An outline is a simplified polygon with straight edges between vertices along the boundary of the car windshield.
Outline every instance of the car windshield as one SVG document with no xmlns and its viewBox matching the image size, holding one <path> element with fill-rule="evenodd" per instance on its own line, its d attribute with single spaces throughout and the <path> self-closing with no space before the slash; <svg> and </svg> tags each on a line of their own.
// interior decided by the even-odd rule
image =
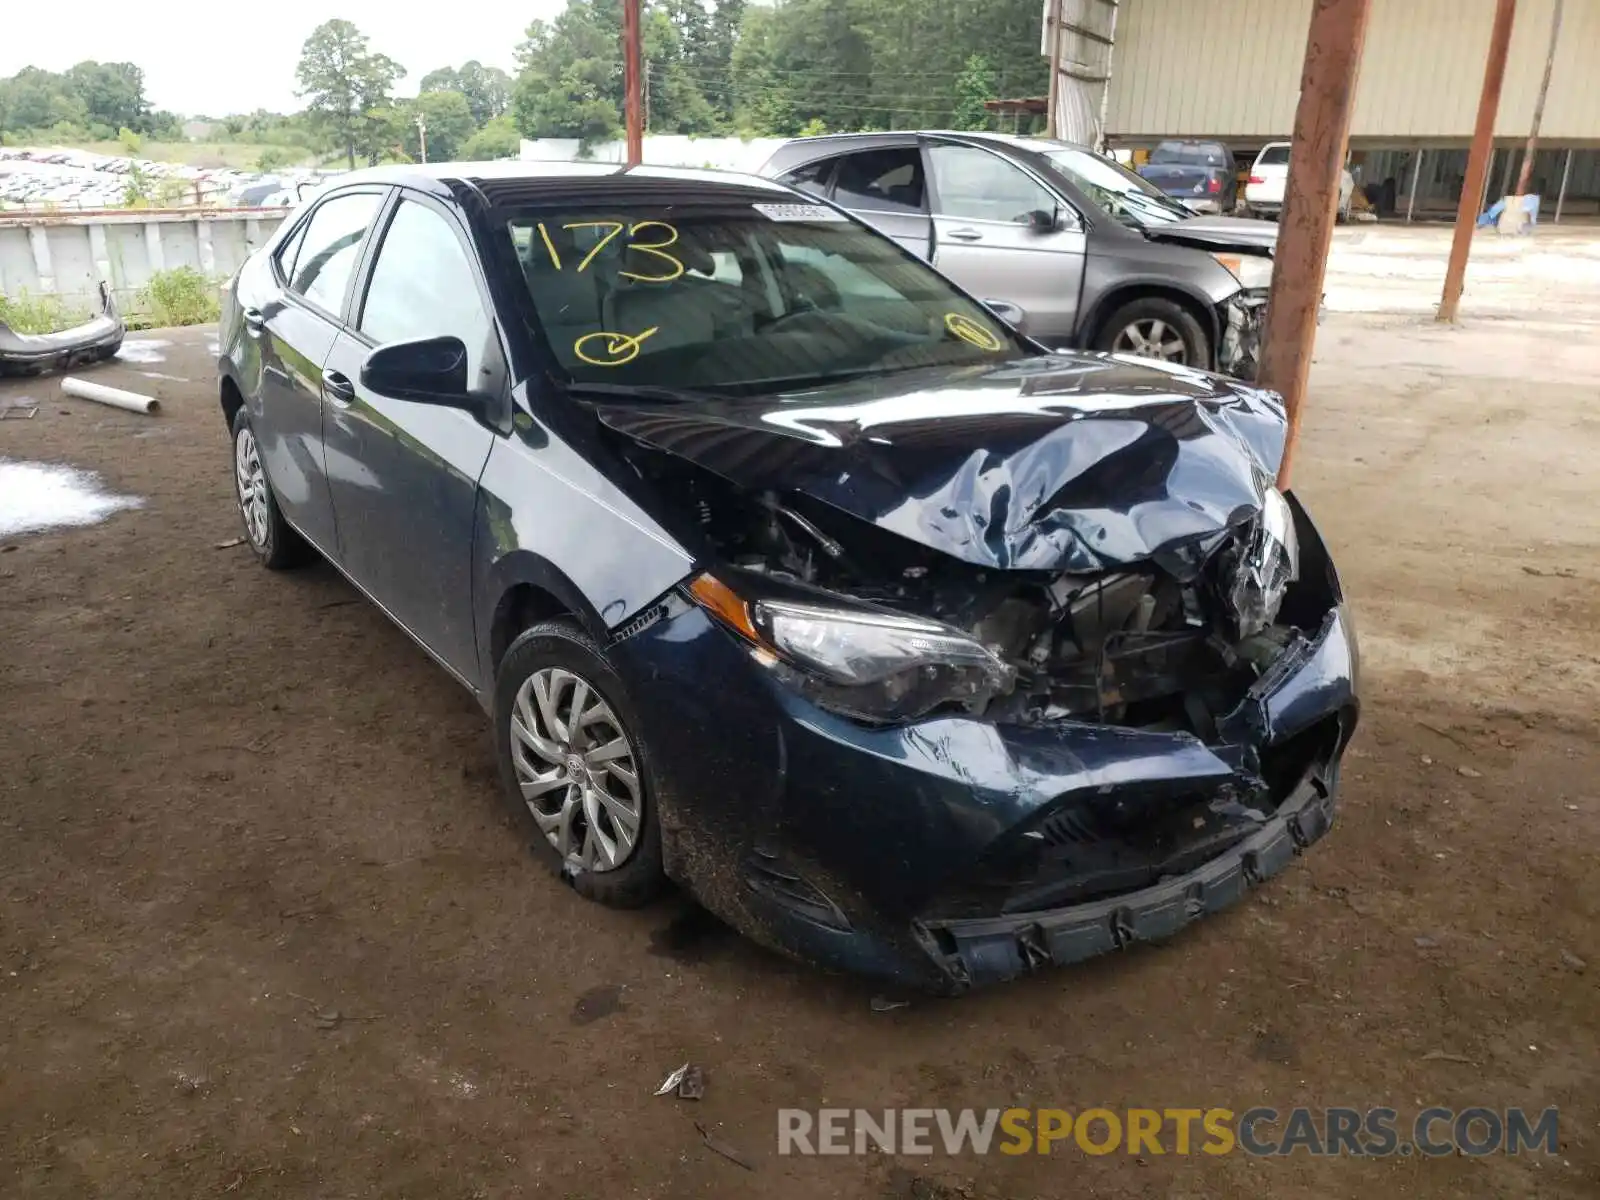
<svg viewBox="0 0 1600 1200">
<path fill-rule="evenodd" d="M 829 207 L 774 198 L 770 203 L 729 198 L 714 202 L 518 210 L 506 220 L 543 334 L 558 362 L 576 383 L 740 395 L 810 387 L 855 377 L 929 367 L 958 367 L 1005 360 L 1027 351 L 1011 331 L 916 258 Z"/>
<path fill-rule="evenodd" d="M 1077 147 L 1059 147 L 1044 152 L 1053 164 L 1099 206 L 1116 219 L 1137 228 L 1153 224 L 1163 224 L 1191 218 L 1195 214 L 1168 197 L 1156 186 L 1113 161 Z"/>
</svg>

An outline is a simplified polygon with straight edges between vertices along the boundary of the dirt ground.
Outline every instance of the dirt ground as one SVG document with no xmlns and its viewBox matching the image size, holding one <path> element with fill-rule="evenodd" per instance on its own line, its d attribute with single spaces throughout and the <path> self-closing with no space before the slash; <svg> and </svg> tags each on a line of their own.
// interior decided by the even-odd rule
<svg viewBox="0 0 1600 1200">
<path fill-rule="evenodd" d="M 1296 485 L 1332 545 L 1360 622 L 1366 705 L 1333 833 L 1246 904 L 1157 946 L 968 997 L 875 1013 L 872 988 L 786 963 L 705 922 L 677 899 L 628 915 L 591 907 L 535 866 L 495 795 L 488 725 L 466 695 L 327 567 L 272 576 L 230 540 L 239 535 L 205 329 L 154 333 L 95 378 L 156 391 L 166 409 L 149 419 L 61 397 L 53 381 L 0 385 L 43 404 L 34 421 L 0 421 L 0 458 L 75 464 L 147 503 L 90 528 L 5 539 L 0 564 L 0 1195 L 39 1197 L 822 1197 L 947 1200 L 957 1197 L 1592 1197 L 1600 1193 L 1600 728 L 1599 326 L 1552 310 L 1529 322 L 1482 316 L 1445 331 L 1415 316 L 1333 313 L 1322 331 Z M 779 1158 L 775 1110 L 788 1106 L 1248 1107 L 1263 1104 L 1561 1108 L 1558 1155 L 1367 1159 L 1132 1156 Z M 706 1067 L 709 1090 L 700 1104 L 651 1096 L 666 1071 L 688 1059 Z M 703 1146 L 695 1121 L 750 1160 L 753 1174 Z"/>
</svg>

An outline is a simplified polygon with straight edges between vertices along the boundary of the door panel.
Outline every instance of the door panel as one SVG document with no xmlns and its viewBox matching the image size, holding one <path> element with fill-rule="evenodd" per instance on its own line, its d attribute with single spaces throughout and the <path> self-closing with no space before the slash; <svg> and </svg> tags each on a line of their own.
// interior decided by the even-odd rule
<svg viewBox="0 0 1600 1200">
<path fill-rule="evenodd" d="M 283 514 L 322 551 L 334 551 L 335 529 L 323 462 L 322 441 L 322 372 L 338 330 L 348 288 L 361 254 L 363 238 L 378 209 L 383 193 L 367 192 L 332 196 L 314 210 L 307 225 L 285 243 L 274 266 L 282 283 L 276 299 L 245 316 L 251 335 L 262 345 L 262 410 L 255 425 L 263 462 Z"/>
<path fill-rule="evenodd" d="M 845 156 L 840 161 L 834 184 L 833 201 L 895 240 L 906 249 L 927 261 L 931 250 L 931 230 L 927 207 L 927 189 L 919 150 L 915 147 L 890 147 L 863 151 Z"/>
<path fill-rule="evenodd" d="M 472 533 L 478 481 L 496 435 L 473 416 L 459 409 L 380 395 L 361 383 L 361 368 L 375 345 L 446 335 L 461 337 L 470 350 L 472 379 L 486 390 L 504 389 L 504 364 L 467 250 L 452 220 L 430 204 L 401 200 L 378 247 L 356 331 L 341 333 L 332 348 L 324 379 L 344 394 L 328 393 L 324 429 L 325 454 L 341 563 L 347 572 L 447 665 L 469 681 L 478 678 L 471 592 Z"/>
<path fill-rule="evenodd" d="M 1087 240 L 1075 214 L 1054 194 L 1018 166 L 987 150 L 968 146 L 934 144 L 927 149 L 934 181 L 934 266 L 977 297 L 1011 302 L 1025 310 L 1027 329 L 1032 336 L 1054 343 L 1068 342 L 1075 333 Z M 1071 226 L 1039 233 L 1028 222 L 1028 214 L 1038 211 L 1056 213 Z"/>
</svg>

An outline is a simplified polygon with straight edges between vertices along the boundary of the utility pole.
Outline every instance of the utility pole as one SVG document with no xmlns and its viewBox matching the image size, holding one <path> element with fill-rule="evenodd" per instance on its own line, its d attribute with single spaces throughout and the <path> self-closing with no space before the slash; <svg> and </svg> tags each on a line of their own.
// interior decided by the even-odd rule
<svg viewBox="0 0 1600 1200">
<path fill-rule="evenodd" d="M 1049 82 L 1047 96 L 1047 136 L 1053 138 L 1059 137 L 1059 100 L 1063 15 L 1063 0 L 1051 0 L 1048 22 L 1049 48 Z"/>
<path fill-rule="evenodd" d="M 641 37 L 640 0 L 624 0 L 622 33 L 625 74 L 625 94 L 626 162 L 630 167 L 642 163 L 643 119 L 641 88 Z"/>
<path fill-rule="evenodd" d="M 1475 128 L 1459 202 L 1450 256 L 1436 321 L 1455 322 L 1464 283 L 1464 275 L 1482 194 L 1485 186 L 1496 118 L 1517 0 L 1497 0 Z"/>
<path fill-rule="evenodd" d="M 1549 89 L 1563 13 L 1563 0 L 1554 0 L 1549 46 L 1541 83 L 1536 102 L 1531 129 L 1514 195 L 1521 196 L 1527 192 L 1547 95 Z"/>
<path fill-rule="evenodd" d="M 1331 239 L 1369 9 L 1369 0 L 1315 0 L 1309 26 L 1279 240 L 1276 251 L 1258 377 L 1261 384 L 1282 394 L 1288 417 L 1288 432 L 1278 476 L 1279 487 L 1287 487 L 1297 443 Z"/>
<path fill-rule="evenodd" d="M 419 135 L 420 161 L 424 164 L 428 163 L 426 136 L 426 120 L 423 112 L 418 111 L 415 117 L 415 122 Z"/>
</svg>

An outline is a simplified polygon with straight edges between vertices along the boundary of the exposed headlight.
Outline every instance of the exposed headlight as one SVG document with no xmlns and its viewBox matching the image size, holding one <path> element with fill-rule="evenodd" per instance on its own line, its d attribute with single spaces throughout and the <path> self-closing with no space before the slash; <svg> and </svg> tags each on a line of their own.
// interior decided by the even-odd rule
<svg viewBox="0 0 1600 1200">
<path fill-rule="evenodd" d="M 903 615 L 771 600 L 758 600 L 740 612 L 729 604 L 731 589 L 703 575 L 689 588 L 700 602 L 742 634 L 770 652 L 772 668 L 788 683 L 819 705 L 844 715 L 875 721 L 911 720 L 949 703 L 975 710 L 1014 685 L 1015 670 L 964 631 L 937 622 Z"/>
<path fill-rule="evenodd" d="M 1268 256 L 1218 253 L 1213 255 L 1214 259 L 1232 274 L 1244 289 L 1264 289 L 1270 286 L 1273 268 L 1273 259 Z"/>
<path fill-rule="evenodd" d="M 1248 637 L 1274 622 L 1288 587 L 1298 576 L 1298 543 L 1293 514 L 1286 499 L 1278 489 L 1269 486 L 1264 498 L 1262 511 L 1243 553 L 1231 588 L 1230 602 L 1238 619 L 1241 636 Z"/>
</svg>

